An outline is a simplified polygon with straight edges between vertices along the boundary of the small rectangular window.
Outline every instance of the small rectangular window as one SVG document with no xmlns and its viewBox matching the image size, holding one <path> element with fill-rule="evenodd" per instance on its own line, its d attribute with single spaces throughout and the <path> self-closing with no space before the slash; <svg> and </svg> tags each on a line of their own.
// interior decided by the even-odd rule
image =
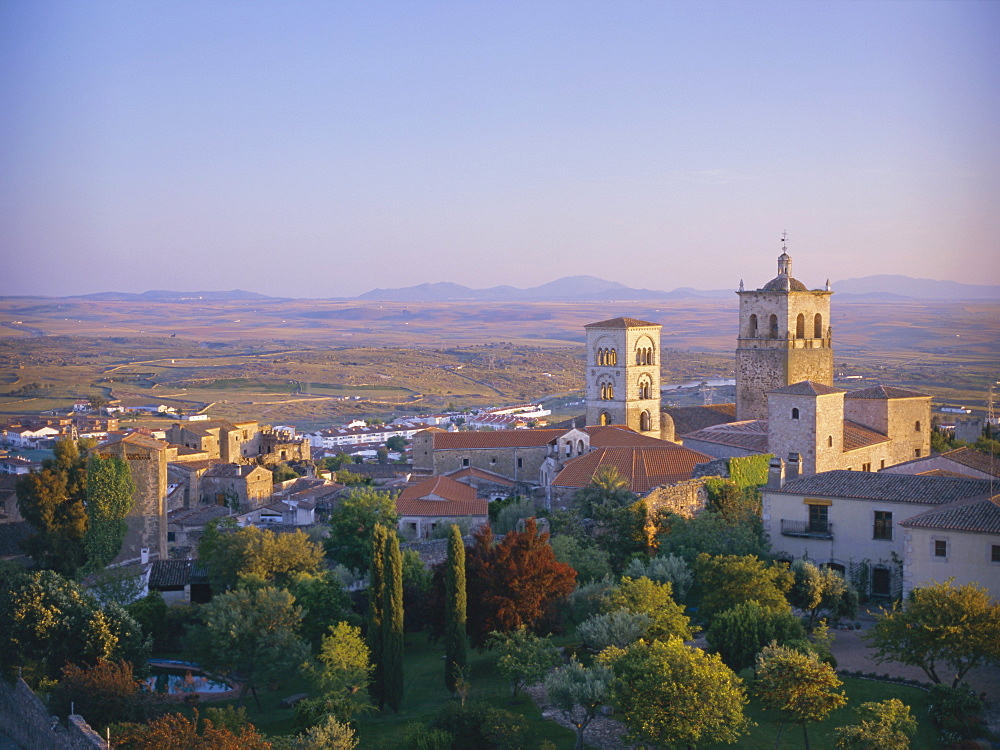
<svg viewBox="0 0 1000 750">
<path fill-rule="evenodd" d="M 885 469 L 885 459 L 882 459 L 880 463 L 880 469 Z"/>
<path fill-rule="evenodd" d="M 862 467 L 862 471 L 869 472 L 871 472 L 872 468 L 872 467 L 871 463 L 864 463 Z"/>
<path fill-rule="evenodd" d="M 884 540 L 892 540 L 892 512 L 874 511 L 873 539 Z"/>
<path fill-rule="evenodd" d="M 523 460 L 522 458 L 518 458 L 517 461 L 517 467 L 519 468 L 523 468 Z"/>
<path fill-rule="evenodd" d="M 921 448 L 917 448 L 914 450 L 914 454 L 915 458 L 920 458 L 922 453 Z"/>
<path fill-rule="evenodd" d="M 991 561 L 993 562 L 1000 563 L 1000 545 L 991 545 Z"/>
<path fill-rule="evenodd" d="M 462 461 L 462 466 L 467 468 L 470 464 L 470 459 L 468 458 L 463 458 Z"/>
<path fill-rule="evenodd" d="M 947 557 L 947 540 L 934 540 L 934 553 L 935 557 L 943 558 Z"/>
</svg>

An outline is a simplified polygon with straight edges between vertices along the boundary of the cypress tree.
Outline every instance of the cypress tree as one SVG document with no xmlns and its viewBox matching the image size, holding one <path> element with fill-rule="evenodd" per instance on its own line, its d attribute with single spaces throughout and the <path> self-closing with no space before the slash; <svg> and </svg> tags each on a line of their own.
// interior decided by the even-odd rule
<svg viewBox="0 0 1000 750">
<path fill-rule="evenodd" d="M 446 656 L 445 671 L 445 683 L 449 692 L 455 693 L 457 681 L 462 676 L 467 663 L 466 646 L 466 620 L 467 614 L 465 548 L 459 527 L 453 524 L 450 530 L 445 585 L 445 631 L 444 635 Z"/>
<path fill-rule="evenodd" d="M 403 681 L 404 616 L 403 607 L 402 562 L 398 538 L 394 529 L 387 532 L 384 559 L 384 596 L 382 628 L 382 664 L 384 684 L 384 703 L 398 713 L 402 701 Z"/>
<path fill-rule="evenodd" d="M 373 702 L 380 710 L 384 707 L 385 699 L 383 652 L 383 633 L 385 582 L 385 553 L 388 533 L 386 527 L 377 523 L 373 529 L 372 542 L 372 556 L 370 572 L 369 605 L 366 639 L 373 665 L 372 678 L 368 688 Z"/>
</svg>

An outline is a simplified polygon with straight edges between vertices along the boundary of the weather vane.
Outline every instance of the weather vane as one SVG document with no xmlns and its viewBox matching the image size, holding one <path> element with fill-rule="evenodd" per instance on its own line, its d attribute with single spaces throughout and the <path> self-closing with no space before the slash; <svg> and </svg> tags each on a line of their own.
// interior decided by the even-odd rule
<svg viewBox="0 0 1000 750">
<path fill-rule="evenodd" d="M 781 239 L 782 245 L 782 249 L 783 251 L 787 249 L 787 231 L 783 231 Z"/>
</svg>

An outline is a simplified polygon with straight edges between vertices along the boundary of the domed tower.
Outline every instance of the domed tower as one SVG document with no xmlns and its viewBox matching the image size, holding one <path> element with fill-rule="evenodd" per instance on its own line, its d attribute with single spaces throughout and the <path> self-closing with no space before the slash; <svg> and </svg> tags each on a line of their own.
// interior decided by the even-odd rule
<svg viewBox="0 0 1000 750">
<path fill-rule="evenodd" d="M 660 384 L 660 343 L 661 325 L 624 316 L 586 325 L 587 345 L 587 425 L 625 425 L 640 433 L 660 438 L 661 399 Z"/>
<path fill-rule="evenodd" d="M 782 254 L 778 258 L 778 275 L 758 290 L 744 290 L 742 282 L 739 290 L 740 308 L 738 341 L 736 353 L 736 419 L 741 420 L 768 418 L 766 392 L 807 380 L 829 386 L 833 383 L 832 330 L 830 326 L 830 289 L 811 290 L 792 276 L 792 258 L 787 254 L 786 239 L 782 238 Z"/>
</svg>

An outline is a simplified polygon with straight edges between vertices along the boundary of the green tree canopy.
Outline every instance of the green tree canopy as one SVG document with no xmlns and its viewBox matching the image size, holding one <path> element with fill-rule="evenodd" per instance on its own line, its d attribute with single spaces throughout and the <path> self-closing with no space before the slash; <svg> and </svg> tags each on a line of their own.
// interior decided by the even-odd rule
<svg viewBox="0 0 1000 750">
<path fill-rule="evenodd" d="M 288 591 L 271 587 L 239 589 L 215 596 L 201 611 L 202 626 L 191 630 L 189 645 L 196 651 L 203 666 L 241 684 L 240 706 L 249 690 L 261 708 L 256 689 L 266 680 L 286 678 L 296 673 L 308 655 L 308 648 L 297 632 L 303 612 Z"/>
<path fill-rule="evenodd" d="M 856 712 L 860 721 L 859 724 L 838 728 L 836 746 L 838 750 L 907 750 L 910 746 L 910 738 L 916 733 L 918 726 L 917 721 L 910 715 L 910 708 L 897 699 L 893 698 L 885 701 L 864 703 L 857 707 Z"/>
<path fill-rule="evenodd" d="M 310 642 L 317 649 L 331 626 L 349 619 L 352 615 L 352 607 L 351 600 L 338 577 L 326 570 L 316 574 L 303 572 L 295 575 L 289 589 L 303 610 L 303 618 L 299 633 Z"/>
<path fill-rule="evenodd" d="M 858 597 L 852 586 L 837 572 L 829 568 L 820 568 L 808 560 L 796 560 L 791 567 L 794 578 L 793 584 L 788 593 L 788 599 L 791 605 L 809 613 L 807 627 L 811 629 L 818 615 L 824 611 L 836 617 L 852 617 L 857 613 Z"/>
<path fill-rule="evenodd" d="M 762 607 L 755 601 L 741 603 L 716 615 L 712 620 L 706 634 L 708 644 L 712 650 L 718 653 L 726 665 L 737 672 L 755 664 L 757 655 L 770 643 L 775 642 L 779 645 L 787 645 L 794 642 L 806 642 L 805 630 L 800 620 L 790 612 L 778 612 Z"/>
<path fill-rule="evenodd" d="M 672 637 L 665 641 L 638 642 L 625 649 L 612 647 L 602 652 L 598 661 L 611 667 L 614 673 L 611 689 L 615 704 L 622 711 L 629 737 L 636 743 L 670 746 L 734 742 L 748 730 L 749 722 L 744 713 L 747 700 L 741 681 L 717 656 L 686 646 L 680 638 Z"/>
<path fill-rule="evenodd" d="M 325 542 L 326 554 L 336 562 L 366 574 L 371 564 L 371 535 L 377 523 L 393 529 L 399 520 L 394 501 L 388 492 L 377 491 L 367 487 L 357 487 L 349 492 L 334 509 L 330 518 L 331 533 Z"/>
<path fill-rule="evenodd" d="M 636 495 L 629 490 L 627 482 L 614 466 L 604 466 L 597 471 L 588 485 L 574 494 L 574 501 L 584 517 L 603 518 L 610 514 L 613 510 L 630 505 L 638 499 Z"/>
<path fill-rule="evenodd" d="M 508 633 L 495 632 L 491 634 L 490 647 L 498 651 L 497 670 L 510 684 L 512 697 L 516 697 L 521 688 L 541 681 L 548 670 L 558 662 L 558 651 L 548 637 L 542 638 L 524 627 Z"/>
<path fill-rule="evenodd" d="M 448 543 L 448 552 L 445 573 L 445 685 L 449 692 L 454 693 L 467 665 L 467 597 L 465 549 L 460 530 L 457 525 L 451 525 Z"/>
<path fill-rule="evenodd" d="M 846 704 L 847 698 L 845 693 L 836 690 L 843 685 L 830 665 L 820 662 L 815 654 L 806 653 L 783 646 L 771 645 L 764 648 L 757 658 L 754 691 L 765 708 L 779 711 L 785 721 L 801 725 L 803 729 L 804 747 L 808 750 L 809 744 L 807 725 L 823 720 L 834 710 Z"/>
<path fill-rule="evenodd" d="M 609 553 L 590 542 L 583 541 L 576 537 L 568 535 L 554 536 L 551 540 L 551 545 L 557 560 L 568 565 L 577 571 L 577 581 L 582 583 L 601 578 L 611 573 Z"/>
<path fill-rule="evenodd" d="M 557 669 L 548 674 L 545 679 L 546 694 L 549 701 L 574 727 L 577 734 L 575 750 L 584 750 L 584 736 L 586 729 L 596 716 L 601 706 L 610 699 L 610 686 L 613 675 L 610 669 L 605 665 L 598 663 L 589 668 L 582 665 L 573 658 L 568 665 Z"/>
<path fill-rule="evenodd" d="M 619 585 L 609 593 L 606 611 L 610 612 L 620 609 L 639 614 L 644 614 L 650 618 L 650 625 L 647 634 L 652 639 L 665 639 L 670 636 L 677 636 L 684 640 L 692 639 L 693 634 L 689 618 L 683 614 L 684 608 L 673 601 L 671 583 L 656 583 L 645 577 L 634 579 L 625 576 Z"/>
<path fill-rule="evenodd" d="M 869 644 L 874 648 L 876 662 L 894 661 L 921 668 L 934 683 L 941 683 L 950 677 L 952 687 L 957 687 L 965 675 L 976 666 L 1000 662 L 1000 604 L 993 601 L 985 588 L 972 584 L 955 587 L 950 580 L 914 589 L 905 602 L 896 604 L 891 611 L 883 611 L 867 636 Z"/>
<path fill-rule="evenodd" d="M 136 487 L 127 462 L 117 456 L 101 458 L 91 454 L 87 466 L 87 499 L 86 508 L 89 521 L 84 543 L 87 555 L 87 570 L 94 571 L 101 570 L 111 563 L 120 552 L 127 530 L 125 518 L 134 506 L 134 495 Z"/>
<path fill-rule="evenodd" d="M 709 623 L 715 615 L 742 602 L 755 601 L 764 608 L 778 612 L 790 612 L 790 606 L 784 594 L 791 588 L 793 580 L 792 574 L 782 566 L 766 563 L 752 555 L 724 555 L 712 556 L 702 553 L 695 561 L 694 572 L 701 595 L 699 614 Z"/>
<path fill-rule="evenodd" d="M 668 513 L 661 518 L 659 525 L 662 531 L 657 539 L 659 555 L 677 555 L 692 563 L 699 554 L 720 555 L 728 554 L 766 556 L 769 547 L 762 534 L 762 525 L 759 516 L 755 519 L 741 516 L 731 517 L 719 510 L 707 510 L 691 518 Z"/>
<path fill-rule="evenodd" d="M 372 668 L 369 651 L 359 628 L 343 622 L 328 627 L 328 633 L 323 637 L 319 653 L 308 671 L 318 686 L 319 695 L 296 706 L 296 717 L 309 726 L 320 724 L 328 715 L 342 722 L 348 722 L 359 712 L 370 707 L 367 697 L 367 690 L 371 677 Z"/>
<path fill-rule="evenodd" d="M 289 586 L 297 574 L 315 574 L 319 572 L 323 557 L 321 547 L 310 540 L 300 529 L 292 533 L 279 533 L 251 526 L 240 529 L 231 524 L 219 524 L 216 531 L 207 530 L 199 547 L 199 556 L 206 567 L 214 590 L 219 592 L 236 587 L 242 580 L 268 583 L 283 587 Z"/>
<path fill-rule="evenodd" d="M 119 605 L 111 603 L 103 607 L 78 584 L 51 571 L 40 571 L 19 576 L 4 577 L 4 588 L 0 592 L 0 665 L 9 675 L 17 667 L 23 667 L 25 680 L 34 683 L 44 678 L 57 679 L 65 664 L 92 665 L 99 659 L 110 661 L 127 660 L 138 669 L 144 668 L 151 644 L 137 622 Z"/>
</svg>

